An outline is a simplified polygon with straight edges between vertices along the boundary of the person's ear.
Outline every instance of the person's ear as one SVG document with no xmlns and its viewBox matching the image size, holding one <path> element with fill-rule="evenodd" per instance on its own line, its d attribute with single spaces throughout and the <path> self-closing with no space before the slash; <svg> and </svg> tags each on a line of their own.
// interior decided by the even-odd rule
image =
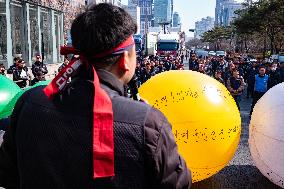
<svg viewBox="0 0 284 189">
<path fill-rule="evenodd" d="M 130 70 L 129 66 L 128 65 L 128 61 L 129 63 L 128 58 L 128 53 L 129 52 L 125 51 L 120 58 L 118 64 L 119 62 L 119 68 L 124 71 L 125 71 L 125 72 Z"/>
</svg>

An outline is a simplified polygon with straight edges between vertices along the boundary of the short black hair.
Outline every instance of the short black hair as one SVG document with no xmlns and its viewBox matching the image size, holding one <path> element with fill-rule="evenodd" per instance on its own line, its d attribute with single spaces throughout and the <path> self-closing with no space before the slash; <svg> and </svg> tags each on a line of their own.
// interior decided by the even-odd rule
<svg viewBox="0 0 284 189">
<path fill-rule="evenodd" d="M 16 62 L 21 58 L 17 57 L 16 57 L 12 60 L 15 62 Z"/>
<path fill-rule="evenodd" d="M 101 4 L 88 6 L 86 11 L 79 15 L 73 22 L 71 27 L 71 31 L 72 45 L 78 50 L 82 53 L 86 55 L 90 59 L 94 55 L 100 53 L 105 52 L 114 48 L 120 44 L 132 35 L 136 33 L 137 29 L 137 26 L 131 16 L 123 9 L 119 7 L 110 4 L 104 3 L 99 3 Z M 112 57 L 106 57 L 109 58 L 114 58 Z"/>
<path fill-rule="evenodd" d="M 259 65 L 259 70 L 263 68 L 266 69 L 266 67 L 262 65 L 260 67 Z"/>
<path fill-rule="evenodd" d="M 18 58 L 17 61 L 17 63 L 21 63 L 25 61 L 21 58 Z"/>
</svg>

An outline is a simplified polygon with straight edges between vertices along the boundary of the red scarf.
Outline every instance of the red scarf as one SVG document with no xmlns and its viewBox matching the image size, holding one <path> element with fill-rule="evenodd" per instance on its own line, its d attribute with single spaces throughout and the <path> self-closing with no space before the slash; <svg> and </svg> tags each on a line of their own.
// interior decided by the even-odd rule
<svg viewBox="0 0 284 189">
<path fill-rule="evenodd" d="M 113 116 L 112 103 L 110 98 L 106 92 L 101 88 L 98 76 L 96 71 L 93 66 L 94 81 L 93 82 L 95 90 L 94 95 L 93 118 L 93 175 L 94 179 L 98 178 L 107 177 L 111 177 L 115 175 L 114 170 L 114 148 L 113 125 Z M 49 85 L 45 87 L 43 91 L 48 98 L 51 99 L 58 93 L 64 89 L 68 80 L 72 74 L 74 72 L 83 64 L 89 64 L 85 56 L 77 50 L 72 47 L 61 47 L 60 55 L 64 55 L 71 54 L 80 55 L 79 59 L 74 59 L 65 67 L 59 73 L 52 81 Z M 102 58 L 108 55 L 112 55 L 121 54 L 125 51 L 129 50 L 135 43 L 132 35 L 127 40 L 115 48 L 106 52 L 92 56 L 95 58 Z"/>
</svg>

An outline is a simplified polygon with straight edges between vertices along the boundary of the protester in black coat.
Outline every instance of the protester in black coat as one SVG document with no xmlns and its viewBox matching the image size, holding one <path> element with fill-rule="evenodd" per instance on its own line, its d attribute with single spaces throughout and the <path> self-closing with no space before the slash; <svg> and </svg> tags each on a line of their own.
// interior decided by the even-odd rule
<svg viewBox="0 0 284 189">
<path fill-rule="evenodd" d="M 46 65 L 44 64 L 43 63 L 40 55 L 38 55 L 37 54 L 36 59 L 35 63 L 32 65 L 32 69 L 31 69 L 34 76 L 35 78 L 37 74 L 37 72 L 40 72 L 44 75 L 46 75 L 48 72 Z"/>
<path fill-rule="evenodd" d="M 150 63 L 146 63 L 146 66 L 145 67 L 141 69 L 141 76 L 140 74 L 141 84 L 142 84 L 146 82 L 148 80 L 153 76 L 155 75 L 155 72 L 150 71 L 152 70 L 151 65 Z"/>
<path fill-rule="evenodd" d="M 253 97 L 254 88 L 255 76 L 257 73 L 258 75 L 258 69 L 256 64 L 254 63 L 249 69 L 248 67 L 247 76 L 247 98 Z"/>
<path fill-rule="evenodd" d="M 177 147 L 170 124 L 166 118 L 160 111 L 145 103 L 132 100 L 124 96 L 124 86 L 132 79 L 136 65 L 136 58 L 135 43 L 132 36 L 136 33 L 136 25 L 132 18 L 124 9 L 105 3 L 101 3 L 90 7 L 76 18 L 71 26 L 72 44 L 77 50 L 64 48 L 64 54 L 80 52 L 80 61 L 73 61 L 68 64 L 66 71 L 60 72 L 48 87 L 42 86 L 36 87 L 23 94 L 17 103 L 11 118 L 11 123 L 4 136 L 4 140 L 0 150 L 0 186 L 5 188 L 40 189 L 132 189 L 189 189 L 191 184 L 191 176 L 185 162 L 178 152 Z M 72 72 L 72 82 L 66 84 L 67 76 Z M 93 57 L 100 57 L 99 60 Z"/>
<path fill-rule="evenodd" d="M 14 69 L 13 70 L 13 81 L 21 88 L 23 88 L 27 86 L 27 82 L 30 78 L 30 76 L 28 72 L 28 69 L 25 64 L 24 60 L 20 59 L 19 59 L 16 64 L 16 68 Z"/>
<path fill-rule="evenodd" d="M 13 62 L 14 62 L 12 66 L 11 65 L 7 71 L 7 74 L 13 74 L 13 71 L 16 69 L 18 60 L 20 60 L 20 58 L 19 57 L 15 57 L 13 60 Z"/>
<path fill-rule="evenodd" d="M 188 62 L 189 66 L 189 70 L 196 71 L 200 70 L 199 69 L 199 63 L 195 53 L 192 53 Z"/>
<path fill-rule="evenodd" d="M 269 77 L 269 79 L 268 88 L 272 88 L 273 87 L 281 82 L 281 75 L 280 71 L 277 67 L 277 63 L 272 63 L 270 67 L 270 69 L 268 73 Z"/>
</svg>

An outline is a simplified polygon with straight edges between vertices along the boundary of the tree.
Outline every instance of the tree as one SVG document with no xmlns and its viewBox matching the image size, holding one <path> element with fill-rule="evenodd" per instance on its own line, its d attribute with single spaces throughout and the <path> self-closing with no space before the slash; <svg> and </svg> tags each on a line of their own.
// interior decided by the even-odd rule
<svg viewBox="0 0 284 189">
<path fill-rule="evenodd" d="M 283 48 L 283 42 L 284 38 L 283 34 L 284 26 L 284 0 L 260 0 L 254 3 L 250 2 L 246 5 L 246 8 L 242 10 L 237 12 L 239 16 L 234 22 L 233 24 L 235 28 L 237 37 L 240 43 L 245 45 L 246 52 L 250 47 L 248 47 L 248 43 L 258 42 L 262 42 L 262 49 L 264 56 L 269 49 L 272 53 L 276 53 Z"/>
<path fill-rule="evenodd" d="M 186 43 L 186 48 L 191 49 L 192 47 L 197 48 L 203 48 L 204 47 L 204 43 L 199 39 L 196 38 L 192 39 L 187 42 Z"/>
<path fill-rule="evenodd" d="M 213 29 L 208 31 L 204 33 L 203 33 L 202 37 L 202 41 L 204 42 L 208 42 L 214 45 L 215 49 L 216 50 L 220 50 L 222 47 L 222 43 L 223 43 L 228 40 L 233 38 L 232 37 L 233 31 L 231 27 L 214 27 Z"/>
</svg>

